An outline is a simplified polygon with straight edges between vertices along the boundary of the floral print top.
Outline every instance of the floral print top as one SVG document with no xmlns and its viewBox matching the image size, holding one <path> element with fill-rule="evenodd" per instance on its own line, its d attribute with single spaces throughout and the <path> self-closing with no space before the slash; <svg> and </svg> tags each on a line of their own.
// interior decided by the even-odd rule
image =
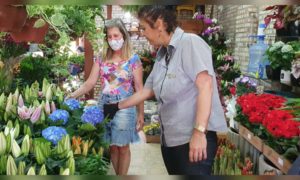
<svg viewBox="0 0 300 180">
<path fill-rule="evenodd" d="M 128 60 L 124 60 L 117 63 L 107 62 L 102 61 L 98 59 L 98 60 L 95 61 L 100 65 L 100 80 L 102 92 L 103 94 L 118 95 L 126 95 L 130 93 L 132 94 L 134 90 L 133 87 L 133 70 L 134 70 L 142 66 L 141 60 L 137 54 L 134 54 L 133 57 Z"/>
</svg>

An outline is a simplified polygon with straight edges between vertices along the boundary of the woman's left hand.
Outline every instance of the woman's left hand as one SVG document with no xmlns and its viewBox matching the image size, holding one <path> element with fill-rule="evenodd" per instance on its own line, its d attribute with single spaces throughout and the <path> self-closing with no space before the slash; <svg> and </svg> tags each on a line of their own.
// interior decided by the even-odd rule
<svg viewBox="0 0 300 180">
<path fill-rule="evenodd" d="M 137 120 L 136 129 L 138 133 L 140 130 L 143 130 L 144 122 L 144 117 L 139 117 L 138 115 Z"/>
<path fill-rule="evenodd" d="M 207 146 L 207 141 L 206 136 L 205 134 L 200 132 L 196 130 L 194 130 L 192 137 L 190 141 L 189 148 L 189 158 L 190 162 L 197 162 L 203 160 L 205 160 L 207 157 L 207 150 L 206 152 Z"/>
</svg>

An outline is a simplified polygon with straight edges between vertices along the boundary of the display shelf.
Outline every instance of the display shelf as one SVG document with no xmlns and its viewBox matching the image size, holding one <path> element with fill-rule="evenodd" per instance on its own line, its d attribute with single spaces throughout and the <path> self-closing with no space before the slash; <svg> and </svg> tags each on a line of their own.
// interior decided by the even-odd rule
<svg viewBox="0 0 300 180">
<path fill-rule="evenodd" d="M 256 136 L 250 131 L 245 127 L 243 125 L 239 124 L 239 132 L 240 136 L 246 140 L 252 145 L 274 164 L 276 167 L 284 173 L 287 174 L 288 170 L 291 168 L 292 164 L 291 162 L 279 154 L 273 149 L 264 143 L 260 138 Z"/>
</svg>

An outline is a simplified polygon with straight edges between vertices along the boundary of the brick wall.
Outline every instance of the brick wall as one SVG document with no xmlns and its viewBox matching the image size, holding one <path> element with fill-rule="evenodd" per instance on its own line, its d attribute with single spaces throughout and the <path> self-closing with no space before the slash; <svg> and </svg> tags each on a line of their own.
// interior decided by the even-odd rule
<svg viewBox="0 0 300 180">
<path fill-rule="evenodd" d="M 216 5 L 214 6 L 209 6 L 210 10 L 205 14 L 210 14 L 213 8 L 213 18 L 218 18 L 218 23 L 222 26 L 222 30 L 225 34 L 227 39 L 231 39 L 231 42 L 230 46 L 233 51 L 233 54 L 235 58 L 237 63 L 239 64 L 242 72 L 246 72 L 248 64 L 249 58 L 249 46 L 256 42 L 254 38 L 249 38 L 249 35 L 256 35 L 258 26 L 259 23 L 263 23 L 263 19 L 268 12 L 262 10 L 266 7 L 259 7 L 251 5 L 244 5 L 240 6 L 234 5 Z M 266 43 L 269 44 L 273 42 L 275 38 L 275 31 L 272 27 L 272 22 L 265 31 L 266 37 Z"/>
</svg>

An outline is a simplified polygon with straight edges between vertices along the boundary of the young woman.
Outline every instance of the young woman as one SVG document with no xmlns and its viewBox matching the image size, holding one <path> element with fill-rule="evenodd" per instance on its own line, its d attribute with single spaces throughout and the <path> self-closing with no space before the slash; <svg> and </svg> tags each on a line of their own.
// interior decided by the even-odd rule
<svg viewBox="0 0 300 180">
<path fill-rule="evenodd" d="M 76 98 L 90 91 L 96 84 L 99 77 L 101 84 L 101 89 L 99 97 L 99 106 L 102 110 L 104 104 L 116 103 L 129 97 L 135 92 L 141 91 L 143 87 L 143 82 L 142 65 L 138 55 L 134 54 L 134 55 L 131 54 L 130 37 L 121 19 L 113 19 L 105 22 L 105 28 L 106 40 L 108 44 L 108 48 L 101 58 L 96 59 L 89 77 L 85 83 L 77 90 L 70 95 L 70 97 Z M 129 144 L 139 141 L 138 131 L 142 129 L 144 121 L 144 111 L 143 102 L 140 102 L 137 106 L 137 113 L 135 106 L 118 111 L 111 121 L 106 126 L 105 139 L 110 145 L 110 152 L 112 164 L 117 175 L 125 175 L 127 174 L 130 162 L 130 153 Z"/>
<path fill-rule="evenodd" d="M 169 174 L 194 175 L 210 175 L 217 148 L 217 131 L 227 131 L 227 127 L 222 107 L 220 101 L 217 89 L 216 79 L 212 63 L 212 56 L 210 47 L 198 35 L 187 33 L 177 26 L 175 13 L 161 6 L 146 6 L 141 8 L 138 14 L 141 32 L 153 46 L 161 46 L 157 53 L 156 61 L 151 73 L 148 77 L 143 90 L 138 92 L 129 98 L 119 103 L 113 104 L 105 105 L 104 110 L 113 116 L 115 110 L 126 108 L 139 103 L 151 97 L 155 96 L 159 103 L 159 114 L 161 126 L 161 150 L 164 162 Z"/>
</svg>

